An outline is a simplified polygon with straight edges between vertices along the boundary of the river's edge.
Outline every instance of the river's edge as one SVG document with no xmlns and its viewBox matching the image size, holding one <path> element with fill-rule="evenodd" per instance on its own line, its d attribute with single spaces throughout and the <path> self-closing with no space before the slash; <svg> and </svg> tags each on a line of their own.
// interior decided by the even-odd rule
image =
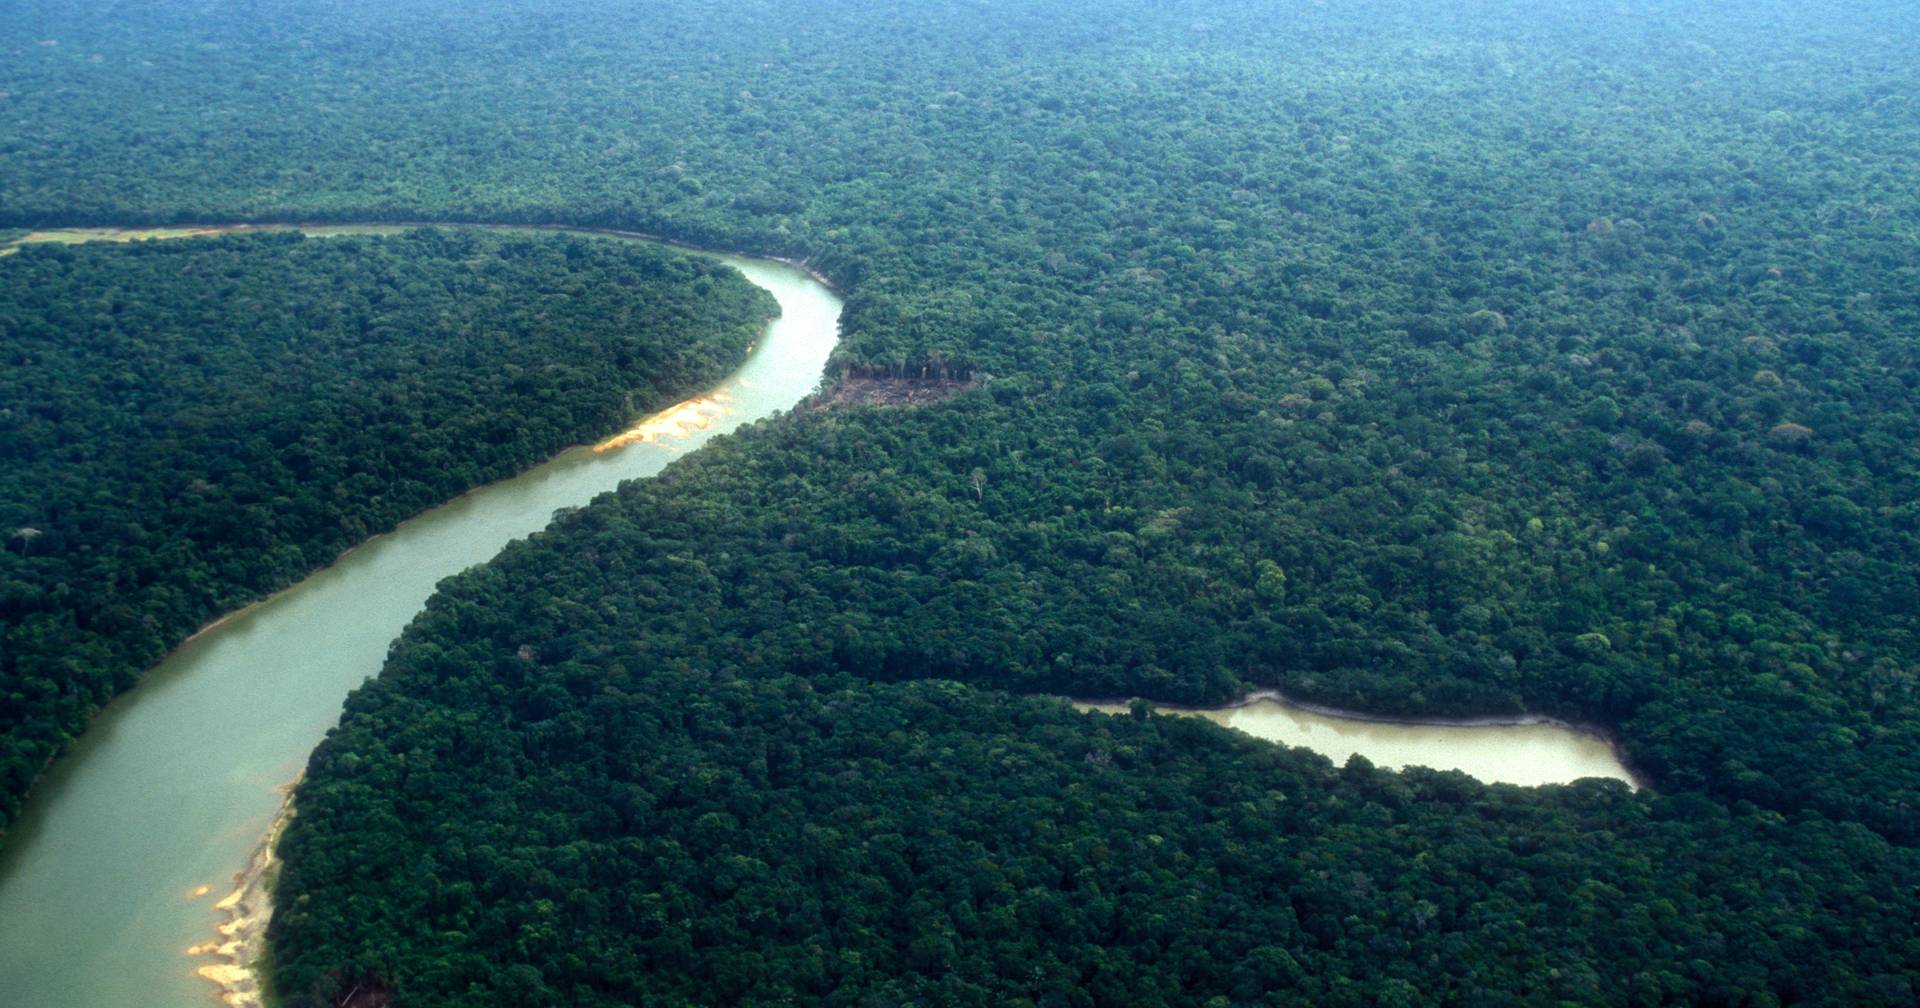
<svg viewBox="0 0 1920 1008">
<path fill-rule="evenodd" d="M 358 229 L 460 228 L 590 235 L 664 245 L 692 253 L 778 263 L 799 270 L 837 295 L 845 292 L 802 260 L 708 247 L 638 231 L 588 226 L 432 221 L 359 222 L 191 224 L 153 226 L 99 225 L 27 227 L 20 237 L 0 243 L 0 257 L 29 245 L 64 244 L 52 235 L 79 235 L 73 244 L 179 240 L 245 233 L 303 233 L 333 229 L 342 233 Z M 148 675 L 201 638 L 270 603 L 358 551 L 400 531 L 422 517 L 577 452 L 595 451 L 620 436 L 676 409 L 682 404 L 672 404 L 635 419 L 602 440 L 570 444 L 529 464 L 526 468 L 473 486 L 339 551 L 334 557 L 307 570 L 284 585 L 208 621 L 173 645 L 143 670 L 130 686 L 114 695 L 87 716 L 87 728 L 146 681 Z M 44 775 L 80 741 L 78 735 L 52 752 L 36 771 L 22 804 L 36 791 Z M 761 335 L 748 345 L 743 360 L 721 378 L 722 383 L 756 352 L 767 328 L 781 317 L 778 312 L 761 323 Z M 4 844 L 9 830 L 0 826 L 0 844 Z M 148 231 L 180 232 L 148 235 Z"/>
<path fill-rule="evenodd" d="M 307 232 L 326 229 L 354 229 L 469 228 L 487 230 L 584 234 L 655 243 L 694 253 L 775 262 L 798 269 L 838 295 L 844 293 L 836 284 L 801 260 L 723 249 L 708 248 L 671 238 L 631 230 L 551 224 L 520 224 L 408 221 L 306 223 L 268 222 L 206 225 L 165 225 L 150 229 L 113 225 L 29 228 L 25 236 L 0 245 L 0 253 L 31 244 L 54 244 L 53 238 L 34 239 L 34 235 L 82 231 L 123 232 L 121 238 L 106 234 L 84 238 L 80 243 L 178 240 L 257 232 Z M 520 470 L 471 487 L 338 552 L 333 558 L 309 569 L 288 584 L 209 621 L 168 650 L 148 668 L 156 668 L 201 637 L 269 603 L 313 576 L 382 538 L 396 534 L 422 516 L 512 480 L 575 451 L 593 451 L 603 444 L 678 408 L 690 399 L 667 405 L 634 420 L 601 439 L 567 445 Z M 141 237 L 134 233 L 145 230 L 182 231 L 177 235 Z M 761 332 L 782 316 L 777 313 L 761 321 Z M 759 347 L 759 336 L 745 350 L 748 359 Z M 132 688 L 107 701 L 111 705 Z M 48 760 L 49 765 L 62 754 L 56 754 Z"/>
<path fill-rule="evenodd" d="M 281 863 L 276 852 L 279 840 L 294 814 L 293 796 L 301 776 L 281 787 L 284 799 L 271 825 L 250 856 L 245 867 L 234 876 L 234 889 L 213 906 L 228 918 L 215 928 L 219 938 L 186 950 L 189 956 L 211 955 L 219 961 L 199 966 L 194 973 L 216 986 L 220 1001 L 231 1008 L 264 1008 L 264 995 L 258 971 L 264 960 L 267 927 L 272 913 L 272 890 Z"/>
<path fill-rule="evenodd" d="M 1139 699 L 1157 710 L 1191 714 L 1230 711 L 1266 700 L 1290 709 L 1333 719 L 1365 723 L 1436 727 L 1477 728 L 1488 727 L 1551 726 L 1591 738 L 1605 745 L 1630 779 L 1629 783 L 1637 790 L 1654 791 L 1647 775 L 1633 764 L 1617 737 L 1602 726 L 1570 721 L 1548 715 L 1528 713 L 1459 718 L 1382 714 L 1350 710 L 1296 699 L 1272 688 L 1249 692 L 1229 702 L 1208 706 L 1197 706 L 1163 702 L 1144 697 L 1096 698 L 1055 695 L 1057 699 L 1076 705 L 1126 706 Z"/>
<path fill-rule="evenodd" d="M 212 984 L 220 1003 L 239 1008 L 263 1008 L 267 1003 L 261 973 L 267 960 L 266 933 L 273 912 L 271 894 L 281 866 L 275 848 L 293 814 L 294 780 L 280 787 L 284 797 L 269 828 L 233 877 L 233 887 L 213 905 L 220 913 L 215 935 L 196 922 L 187 932 L 189 942 L 207 934 L 210 939 L 185 949 L 196 975 Z M 134 234 L 127 228 L 39 228 L 18 239 L 0 243 L 0 255 L 28 244 L 115 242 L 213 237 L 236 233 L 304 233 L 319 237 L 361 231 L 375 234 L 418 227 L 469 228 L 502 232 L 565 233 L 614 241 L 646 241 L 728 263 L 735 268 L 755 262 L 803 276 L 840 300 L 841 289 L 803 260 L 708 248 L 633 231 L 557 225 L 424 222 L 401 222 L 290 224 L 249 224 L 169 227 L 164 235 Z M 401 533 L 409 526 L 451 506 L 564 459 L 592 452 L 594 441 L 569 444 L 534 461 L 525 468 L 473 486 L 352 545 L 283 586 L 209 620 L 166 650 L 159 660 L 147 666 L 132 686 L 111 698 L 88 718 L 88 731 L 94 731 L 102 715 L 150 682 L 151 673 L 200 640 L 288 595 L 355 552 Z M 740 360 L 693 395 L 701 398 L 723 388 L 744 370 L 766 343 L 767 330 L 786 314 L 784 305 L 763 320 Z M 615 436 L 674 412 L 685 403 L 664 405 L 622 424 Z M 77 738 L 50 756 L 35 776 L 36 792 L 46 770 L 68 756 Z M 794 409 L 804 394 L 767 414 L 772 417 Z M 817 384 L 823 371 L 808 376 Z M 613 492 L 610 485 L 592 496 Z M 174 956 L 185 943 L 172 946 Z M 830 333 L 829 349 L 838 340 Z M 194 896 L 206 895 L 204 886 Z"/>
</svg>

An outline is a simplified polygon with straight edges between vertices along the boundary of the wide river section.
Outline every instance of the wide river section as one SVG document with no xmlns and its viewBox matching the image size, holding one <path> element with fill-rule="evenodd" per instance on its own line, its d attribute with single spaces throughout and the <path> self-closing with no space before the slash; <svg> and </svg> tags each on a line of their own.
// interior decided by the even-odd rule
<svg viewBox="0 0 1920 1008">
<path fill-rule="evenodd" d="M 618 450 L 573 449 L 523 475 L 479 489 L 352 550 L 331 567 L 196 636 L 107 708 L 41 781 L 0 851 L 0 1003 L 38 1008 L 201 1008 L 216 1003 L 214 986 L 194 973 L 207 960 L 188 957 L 188 948 L 210 940 L 221 917 L 212 904 L 228 892 L 281 804 L 279 789 L 297 775 L 312 750 L 337 719 L 346 693 L 380 670 L 390 644 L 444 578 L 492 558 L 506 543 L 545 528 L 557 509 L 580 506 L 627 479 L 649 476 L 712 436 L 792 406 L 815 389 L 837 337 L 841 299 L 803 269 L 775 261 L 719 256 L 776 297 L 782 310 L 742 367 L 714 390 L 651 418 Z"/>
</svg>

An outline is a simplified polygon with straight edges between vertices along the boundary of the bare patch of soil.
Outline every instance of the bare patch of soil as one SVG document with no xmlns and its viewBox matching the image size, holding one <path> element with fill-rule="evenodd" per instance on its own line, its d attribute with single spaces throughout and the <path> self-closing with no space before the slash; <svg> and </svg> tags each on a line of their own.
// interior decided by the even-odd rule
<svg viewBox="0 0 1920 1008">
<path fill-rule="evenodd" d="M 882 406 L 915 407 L 930 405 L 953 397 L 978 385 L 975 380 L 891 377 L 858 377 L 843 375 L 834 385 L 809 399 L 806 406 L 816 411 L 849 406 Z"/>
</svg>

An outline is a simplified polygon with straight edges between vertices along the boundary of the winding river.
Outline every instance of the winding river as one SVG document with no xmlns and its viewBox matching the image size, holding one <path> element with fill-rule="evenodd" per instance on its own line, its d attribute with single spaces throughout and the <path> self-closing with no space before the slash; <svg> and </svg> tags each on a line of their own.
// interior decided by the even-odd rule
<svg viewBox="0 0 1920 1008">
<path fill-rule="evenodd" d="M 714 435 L 790 407 L 814 390 L 838 334 L 841 299 L 800 267 L 766 260 L 718 256 L 774 295 L 782 310 L 742 367 L 709 393 L 651 417 L 619 450 L 572 449 L 521 476 L 481 488 L 350 551 L 331 567 L 194 637 L 101 714 L 77 744 L 44 777 L 0 851 L 0 1003 L 35 1008 L 205 1008 L 215 996 L 186 950 L 211 938 L 220 916 L 212 905 L 227 893 L 281 804 L 280 789 L 295 777 L 354 687 L 380 669 L 390 644 L 443 578 L 490 558 L 509 542 L 547 526 L 556 509 L 582 505 L 626 479 L 649 476 Z M 123 236 L 96 231 L 35 236 L 43 240 Z M 324 234 L 392 228 L 328 228 Z"/>
<path fill-rule="evenodd" d="M 841 300 L 819 280 L 789 263 L 717 255 L 774 295 L 783 309 L 740 370 L 705 395 L 664 411 L 598 449 L 576 448 L 521 476 L 476 490 L 346 554 L 337 563 L 271 599 L 223 620 L 189 641 L 109 708 L 44 778 L 0 851 L 0 999 L 32 1008 L 181 1008 L 211 1004 L 214 992 L 194 971 L 210 961 L 188 951 L 212 937 L 220 915 L 215 908 L 275 817 L 283 792 L 338 714 L 344 696 L 382 666 L 388 646 L 443 578 L 490 558 L 509 542 L 545 527 L 556 509 L 581 505 L 626 479 L 649 476 L 714 435 L 790 407 L 814 389 L 837 338 Z M 1258 701 L 1222 712 L 1194 712 L 1265 737 L 1318 749 L 1339 761 L 1355 750 L 1383 765 L 1457 766 L 1483 779 L 1533 783 L 1594 775 L 1630 779 L 1603 740 L 1554 724 L 1443 727 L 1359 721 Z M 188 236 L 217 230 L 182 228 L 140 232 L 96 230 L 36 233 L 30 240 L 68 241 Z M 384 226 L 308 228 L 314 235 L 398 230 Z"/>
</svg>

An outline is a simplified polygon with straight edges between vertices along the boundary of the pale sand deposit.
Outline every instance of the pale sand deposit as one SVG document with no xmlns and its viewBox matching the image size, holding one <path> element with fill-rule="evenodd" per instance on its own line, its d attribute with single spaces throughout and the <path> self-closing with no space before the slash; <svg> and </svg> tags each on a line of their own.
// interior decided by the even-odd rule
<svg viewBox="0 0 1920 1008">
<path fill-rule="evenodd" d="M 265 949 L 266 929 L 271 916 L 271 889 L 278 872 L 277 842 L 293 815 L 292 793 L 298 779 L 282 787 L 285 798 L 277 816 L 243 870 L 235 875 L 235 888 L 214 906 L 228 918 L 216 927 L 219 939 L 188 948 L 188 956 L 213 956 L 216 961 L 199 966 L 195 973 L 217 986 L 221 1002 L 233 1008 L 263 1008 L 263 996 L 257 971 Z"/>
</svg>

